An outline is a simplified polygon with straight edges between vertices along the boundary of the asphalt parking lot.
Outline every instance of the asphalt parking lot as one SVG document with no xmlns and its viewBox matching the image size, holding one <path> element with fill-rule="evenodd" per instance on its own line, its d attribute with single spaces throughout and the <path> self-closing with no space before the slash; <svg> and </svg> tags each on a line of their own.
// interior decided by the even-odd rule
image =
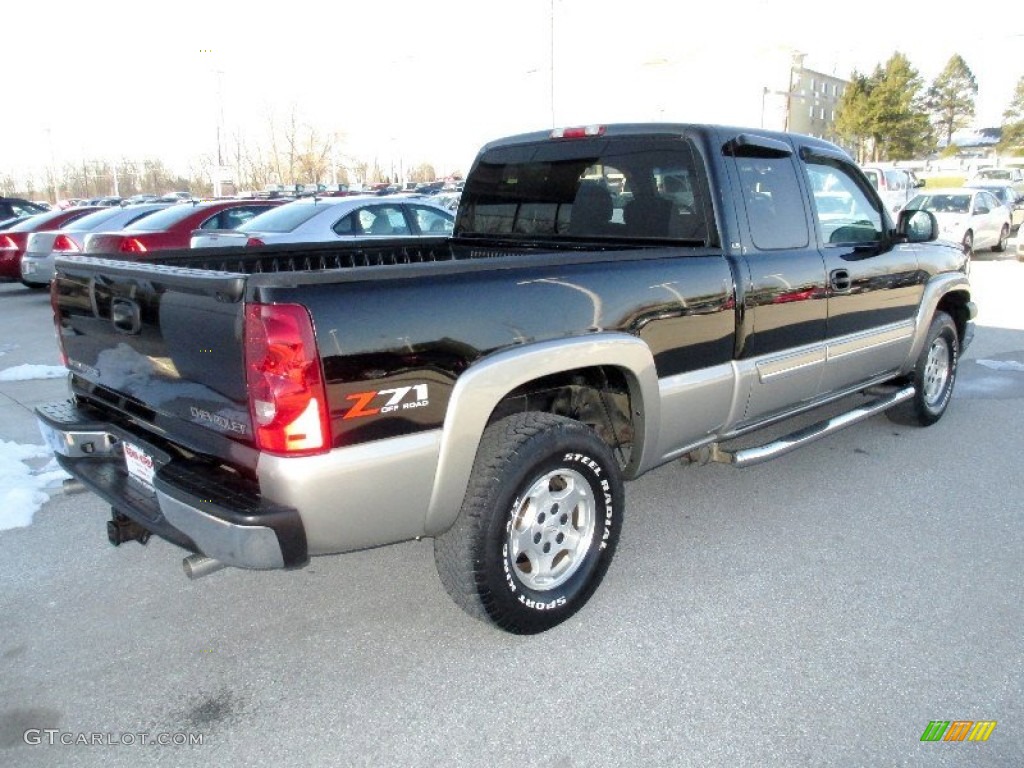
<svg viewBox="0 0 1024 768">
<path fill-rule="evenodd" d="M 626 519 L 617 556 L 600 591 L 576 617 L 544 635 L 514 638 L 466 617 L 447 597 L 434 571 L 431 542 L 415 542 L 315 561 L 297 573 L 227 570 L 190 583 L 181 572 L 181 551 L 162 541 L 111 547 L 104 532 L 110 510 L 92 495 L 54 490 L 28 526 L 0 531 L 0 766 L 270 765 L 403 766 L 1018 766 L 1024 763 L 1024 487 L 1020 480 L 1024 427 L 1024 263 L 983 259 L 973 265 L 980 326 L 962 364 L 953 402 L 943 420 L 929 429 L 898 427 L 881 415 L 779 460 L 750 468 L 664 466 L 628 486 Z M 47 295 L 16 285 L 0 286 L 0 372 L 17 366 L 57 364 Z M 65 396 L 63 380 L 0 381 L 0 441 L 40 445 L 31 406 Z M 921 742 L 922 733 L 933 720 L 998 722 L 986 742 Z"/>
</svg>

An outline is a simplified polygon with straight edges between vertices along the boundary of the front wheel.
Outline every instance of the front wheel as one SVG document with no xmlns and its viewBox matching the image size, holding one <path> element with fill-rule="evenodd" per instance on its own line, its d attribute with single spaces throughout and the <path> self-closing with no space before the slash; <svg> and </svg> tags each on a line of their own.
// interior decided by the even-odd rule
<svg viewBox="0 0 1024 768">
<path fill-rule="evenodd" d="M 993 251 L 1002 253 L 1005 249 L 1009 238 L 1009 225 L 1004 224 L 1000 233 L 997 245 L 993 246 Z"/>
<path fill-rule="evenodd" d="M 949 314 L 939 311 L 933 318 L 926 341 L 911 377 L 916 391 L 912 398 L 888 410 L 886 414 L 894 422 L 907 425 L 928 426 L 938 421 L 945 412 L 951 397 L 957 372 L 959 356 L 959 338 L 955 324 Z"/>
<path fill-rule="evenodd" d="M 573 615 L 587 602 L 601 581 L 613 556 L 621 525 L 624 494 L 620 468 L 608 446 L 588 426 L 564 417 L 535 412 L 514 415 L 491 425 L 483 435 L 463 506 L 454 526 L 435 540 L 435 561 L 443 584 L 456 603 L 469 613 L 516 634 L 531 634 L 550 629 Z"/>
<path fill-rule="evenodd" d="M 974 241 L 973 234 L 969 229 L 965 234 L 962 243 L 963 252 L 969 256 L 973 256 L 974 246 Z"/>
</svg>

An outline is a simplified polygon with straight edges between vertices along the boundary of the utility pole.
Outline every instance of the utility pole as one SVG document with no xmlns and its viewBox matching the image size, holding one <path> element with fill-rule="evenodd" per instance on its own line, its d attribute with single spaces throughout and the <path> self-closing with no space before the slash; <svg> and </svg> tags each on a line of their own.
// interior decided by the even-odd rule
<svg viewBox="0 0 1024 768">
<path fill-rule="evenodd" d="M 213 194 L 215 198 L 221 197 L 222 189 L 222 175 L 223 161 L 222 142 L 223 120 L 223 94 L 222 90 L 223 70 L 215 69 L 216 81 L 216 167 L 213 174 Z"/>
<path fill-rule="evenodd" d="M 550 0 L 549 12 L 550 30 L 550 99 L 551 125 L 552 128 L 556 127 L 555 118 L 555 33 L 554 4 L 555 0 Z"/>
</svg>

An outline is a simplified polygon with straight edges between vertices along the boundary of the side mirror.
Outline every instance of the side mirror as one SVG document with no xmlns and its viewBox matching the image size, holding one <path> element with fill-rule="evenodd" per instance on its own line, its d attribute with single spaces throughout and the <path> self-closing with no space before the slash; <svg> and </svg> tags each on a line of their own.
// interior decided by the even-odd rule
<svg viewBox="0 0 1024 768">
<path fill-rule="evenodd" d="M 990 213 L 990 209 L 985 206 L 981 205 L 974 210 L 973 215 L 982 215 Z"/>
<path fill-rule="evenodd" d="M 907 241 L 913 243 L 934 241 L 938 237 L 939 231 L 938 221 L 933 213 L 929 211 L 909 209 L 905 209 L 899 212 L 897 219 L 896 234 Z"/>
<path fill-rule="evenodd" d="M 918 180 L 913 184 L 914 188 L 924 188 L 926 183 L 925 180 Z"/>
</svg>

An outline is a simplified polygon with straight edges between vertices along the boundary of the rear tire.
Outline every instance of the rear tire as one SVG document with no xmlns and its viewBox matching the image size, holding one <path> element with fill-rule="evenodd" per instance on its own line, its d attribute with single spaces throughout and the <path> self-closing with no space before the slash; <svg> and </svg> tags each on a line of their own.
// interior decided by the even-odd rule
<svg viewBox="0 0 1024 768">
<path fill-rule="evenodd" d="M 463 505 L 454 526 L 435 540 L 435 560 L 441 581 L 452 598 L 468 613 L 518 635 L 545 631 L 568 619 L 584 605 L 599 585 L 613 557 L 621 525 L 624 494 L 620 468 L 608 446 L 588 426 L 550 413 L 520 413 L 492 424 L 483 435 Z"/>
<path fill-rule="evenodd" d="M 959 339 L 956 327 L 952 319 L 947 313 L 940 311 L 933 318 L 926 341 L 917 361 L 912 377 L 916 392 L 912 398 L 886 411 L 886 415 L 894 422 L 905 425 L 928 426 L 938 421 L 944 413 L 949 403 L 955 382 L 959 358 Z"/>
</svg>

